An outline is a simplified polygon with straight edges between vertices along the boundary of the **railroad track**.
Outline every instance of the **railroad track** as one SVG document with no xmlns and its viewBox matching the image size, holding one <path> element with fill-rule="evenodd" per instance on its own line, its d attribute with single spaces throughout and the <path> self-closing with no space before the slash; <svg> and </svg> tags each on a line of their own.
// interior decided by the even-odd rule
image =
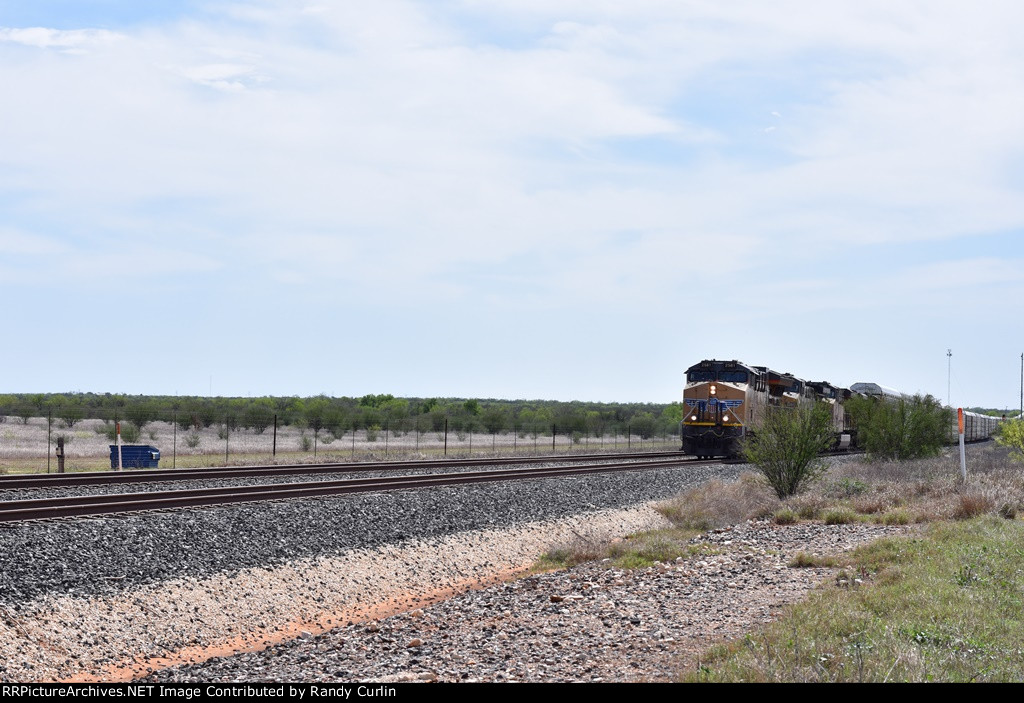
<svg viewBox="0 0 1024 703">
<path fill-rule="evenodd" d="M 275 476 L 376 471 L 497 465 L 521 465 L 541 463 L 578 463 L 603 460 L 637 460 L 675 458 L 683 456 L 678 452 L 643 452 L 628 454 L 556 455 L 521 457 L 369 462 L 350 462 L 311 464 L 285 464 L 187 469 L 150 469 L 52 474 L 40 474 L 0 476 L 0 490 L 88 485 L 161 482 L 227 478 Z"/>
<path fill-rule="evenodd" d="M 361 492 L 382 491 L 499 481 L 538 479 L 575 475 L 675 467 L 686 465 L 705 465 L 721 463 L 721 460 L 699 460 L 677 456 L 673 458 L 644 462 L 621 462 L 482 471 L 373 477 L 300 483 L 273 484 L 136 493 L 19 500 L 0 503 L 0 523 L 19 522 L 33 520 L 195 507 L 260 501 L 327 496 Z"/>
</svg>

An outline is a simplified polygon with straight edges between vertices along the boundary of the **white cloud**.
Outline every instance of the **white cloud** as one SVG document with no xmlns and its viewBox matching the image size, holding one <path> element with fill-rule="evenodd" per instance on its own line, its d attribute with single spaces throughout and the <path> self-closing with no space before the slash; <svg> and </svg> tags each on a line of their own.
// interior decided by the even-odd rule
<svg viewBox="0 0 1024 703">
<path fill-rule="evenodd" d="M 100 48 L 122 39 L 122 35 L 106 30 L 93 29 L 63 30 L 42 27 L 20 28 L 0 27 L 0 42 L 5 41 L 45 49 L 55 49 L 69 53 L 76 53 L 92 48 Z"/>
<path fill-rule="evenodd" d="M 21 206 L 21 231 L 36 214 L 103 248 L 120 232 L 166 248 L 206 246 L 211 261 L 242 260 L 250 267 L 311 282 L 332 266 L 368 282 L 389 274 L 412 287 L 481 264 L 496 270 L 507 262 L 544 262 L 553 251 L 570 263 L 525 274 L 542 289 L 582 302 L 596 295 L 628 305 L 679 290 L 680 272 L 770 268 L 776 260 L 810 265 L 874 243 L 942 241 L 1022 226 L 1024 206 L 1006 173 L 1019 166 L 1024 63 L 1013 29 L 1017 5 L 996 3 L 983 11 L 958 4 L 806 3 L 545 2 L 427 4 L 410 2 L 307 5 L 271 2 L 220 5 L 224 14 L 137 30 L 1 30 L 0 39 L 54 50 L 88 47 L 90 52 L 49 61 L 43 52 L 0 67 L 3 84 L 0 184 L 7 192 L 31 193 Z M 645 235 L 616 249 L 606 243 L 625 231 Z M 271 243 L 296 236 L 294 258 Z M 473 16 L 489 18 L 488 31 L 463 22 Z M 725 245 L 738 256 L 716 258 Z M 756 289 L 740 281 L 737 296 Z"/>
</svg>

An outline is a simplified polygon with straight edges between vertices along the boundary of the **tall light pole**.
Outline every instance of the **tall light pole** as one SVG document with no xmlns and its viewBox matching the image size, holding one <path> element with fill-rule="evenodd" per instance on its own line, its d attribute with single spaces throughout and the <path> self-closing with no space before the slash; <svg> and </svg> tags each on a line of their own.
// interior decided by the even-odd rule
<svg viewBox="0 0 1024 703">
<path fill-rule="evenodd" d="M 951 378 L 951 358 L 952 354 L 951 349 L 947 349 L 948 370 L 947 371 L 947 396 L 946 398 L 948 407 L 952 407 L 952 404 L 950 396 Z"/>
</svg>

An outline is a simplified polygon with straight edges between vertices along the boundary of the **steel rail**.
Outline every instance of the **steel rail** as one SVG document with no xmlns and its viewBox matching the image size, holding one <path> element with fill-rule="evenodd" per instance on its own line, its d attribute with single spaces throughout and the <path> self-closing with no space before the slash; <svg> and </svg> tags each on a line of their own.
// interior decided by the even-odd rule
<svg viewBox="0 0 1024 703">
<path fill-rule="evenodd" d="M 716 460 L 677 459 L 652 462 L 628 462 L 519 469 L 376 477 L 297 483 L 244 486 L 138 493 L 64 497 L 60 498 L 19 500 L 0 503 L 0 523 L 64 517 L 196 507 L 211 505 L 336 495 L 352 493 L 500 481 L 550 478 L 563 476 L 722 463 Z"/>
<path fill-rule="evenodd" d="M 582 462 L 599 460 L 648 459 L 685 456 L 678 452 L 644 452 L 631 454 L 554 455 L 522 457 L 424 460 L 307 464 L 291 464 L 180 469 L 150 469 L 53 474 L 12 475 L 0 476 L 0 490 L 62 486 L 159 482 L 241 477 L 357 472 L 376 470 L 402 470 L 406 469 L 498 465 L 514 465 L 555 462 Z"/>
</svg>

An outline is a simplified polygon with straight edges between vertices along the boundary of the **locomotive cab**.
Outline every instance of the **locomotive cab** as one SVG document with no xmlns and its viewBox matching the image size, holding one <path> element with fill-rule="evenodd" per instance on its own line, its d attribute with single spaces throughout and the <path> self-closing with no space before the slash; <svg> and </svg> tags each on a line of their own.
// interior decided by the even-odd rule
<svg viewBox="0 0 1024 703">
<path fill-rule="evenodd" d="M 764 375 L 760 370 L 737 361 L 706 360 L 688 368 L 683 396 L 685 414 L 681 425 L 682 451 L 702 458 L 739 456 L 741 443 L 755 414 L 758 396 L 767 396 L 767 387 Z"/>
</svg>

